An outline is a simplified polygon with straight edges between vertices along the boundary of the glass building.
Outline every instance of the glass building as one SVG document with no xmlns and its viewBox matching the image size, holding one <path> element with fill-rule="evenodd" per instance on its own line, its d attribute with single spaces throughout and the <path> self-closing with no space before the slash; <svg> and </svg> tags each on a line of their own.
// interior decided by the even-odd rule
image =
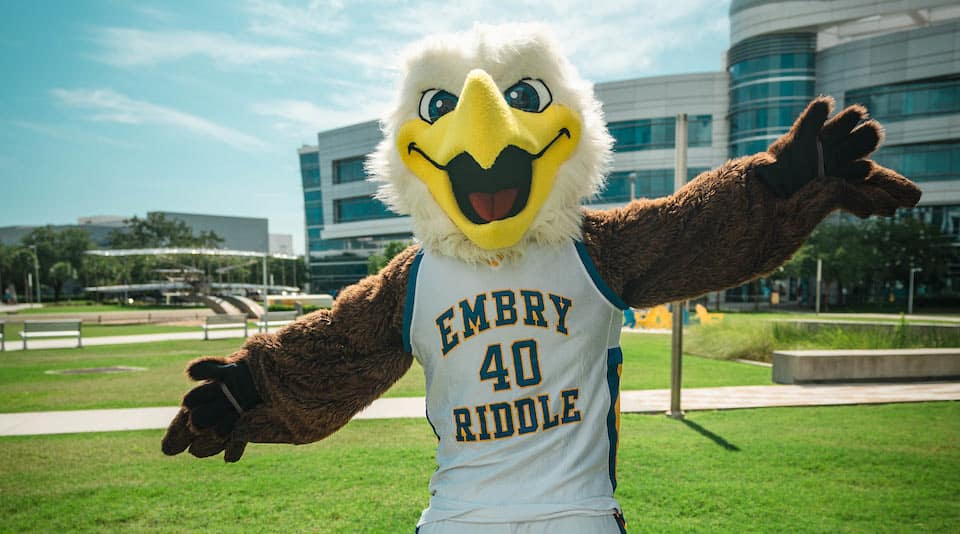
<svg viewBox="0 0 960 534">
<path fill-rule="evenodd" d="M 885 142 L 874 158 L 915 180 L 925 192 L 918 208 L 902 212 L 938 226 L 960 246 L 960 55 L 960 5 L 954 0 L 916 0 L 909 2 L 862 0 L 733 0 L 730 7 L 730 43 L 723 71 L 630 79 L 596 84 L 595 89 L 615 141 L 613 166 L 606 189 L 588 204 L 599 209 L 623 204 L 632 198 L 665 196 L 673 192 L 675 121 L 678 113 L 688 114 L 688 179 L 731 158 L 763 151 L 775 139 L 786 132 L 809 101 L 818 94 L 832 95 L 840 106 L 863 103 L 886 128 Z M 364 179 L 363 160 L 381 138 L 376 121 L 318 133 L 318 145 L 300 150 L 311 279 L 316 290 L 333 291 L 366 275 L 366 259 L 391 240 L 410 240 L 409 218 L 396 216 L 371 197 L 376 187 Z M 748 290 L 739 287 L 715 298 L 743 300 Z"/>
</svg>

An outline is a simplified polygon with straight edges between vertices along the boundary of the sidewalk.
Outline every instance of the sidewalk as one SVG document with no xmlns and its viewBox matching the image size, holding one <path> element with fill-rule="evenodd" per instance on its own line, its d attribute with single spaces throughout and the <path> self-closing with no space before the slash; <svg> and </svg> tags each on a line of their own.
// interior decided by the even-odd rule
<svg viewBox="0 0 960 534">
<path fill-rule="evenodd" d="M 198 326 L 196 332 L 177 332 L 116 336 L 82 337 L 82 343 L 84 347 L 108 345 L 146 343 L 175 340 L 204 340 L 204 335 Z M 59 348 L 76 348 L 76 338 L 29 340 L 27 350 Z M 220 339 L 243 338 L 243 330 L 242 328 L 235 330 L 229 329 L 213 330 L 209 331 L 209 339 Z M 6 351 L 17 351 L 22 350 L 22 342 L 18 340 L 6 340 Z M 249 327 L 248 332 L 250 336 L 258 332 L 256 327 Z M 270 328 L 270 332 L 276 332 L 280 327 Z"/>
<path fill-rule="evenodd" d="M 810 385 L 751 386 L 686 389 L 682 391 L 682 408 L 686 411 L 735 409 L 769 407 L 843 405 L 960 400 L 960 382 L 925 382 L 902 384 Z M 155 429 L 165 429 L 178 410 L 175 406 L 149 408 L 93 410 L 0 414 L 0 436 L 32 435 Z M 424 397 L 378 399 L 354 419 L 425 418 Z M 621 412 L 626 413 L 662 414 L 668 410 L 670 401 L 670 390 L 623 391 L 621 395 Z"/>
</svg>

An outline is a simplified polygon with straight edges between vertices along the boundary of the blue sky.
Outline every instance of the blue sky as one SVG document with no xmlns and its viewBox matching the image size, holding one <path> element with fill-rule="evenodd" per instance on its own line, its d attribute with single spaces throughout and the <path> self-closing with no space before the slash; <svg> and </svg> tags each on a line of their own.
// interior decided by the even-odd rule
<svg viewBox="0 0 960 534">
<path fill-rule="evenodd" d="M 5 3 L 0 25 L 0 210 L 0 226 L 76 223 L 77 217 L 95 215 L 141 216 L 152 210 L 267 217 L 271 232 L 293 234 L 296 251 L 303 252 L 303 207 L 296 149 L 303 144 L 316 144 L 316 132 L 378 117 L 389 102 L 397 77 L 395 55 L 399 48 L 429 33 L 469 29 L 474 23 L 537 21 L 552 24 L 567 53 L 584 76 L 596 82 L 663 74 L 719 70 L 728 41 L 727 1 L 696 0 L 608 1 L 542 1 L 481 2 L 221 0 L 145 2 L 102 0 L 96 2 L 37 0 Z"/>
</svg>

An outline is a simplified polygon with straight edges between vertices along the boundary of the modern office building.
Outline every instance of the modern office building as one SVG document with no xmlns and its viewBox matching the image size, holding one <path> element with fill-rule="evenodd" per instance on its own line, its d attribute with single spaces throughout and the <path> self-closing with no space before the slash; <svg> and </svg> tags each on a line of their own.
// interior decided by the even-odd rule
<svg viewBox="0 0 960 534">
<path fill-rule="evenodd" d="M 688 114 L 688 178 L 732 158 L 761 151 L 786 131 L 808 102 L 818 94 L 832 95 L 840 106 L 863 102 L 886 129 L 886 142 L 874 158 L 914 179 L 924 191 L 920 206 L 903 212 L 937 225 L 960 245 L 960 7 L 955 0 L 785 0 L 781 1 L 735 0 L 730 5 L 730 44 L 722 72 L 649 77 L 597 84 L 595 88 L 616 143 L 614 164 L 606 190 L 589 204 L 599 207 L 619 205 L 634 197 L 657 197 L 673 193 L 675 115 Z M 307 248 L 313 287 L 333 291 L 366 275 L 366 258 L 391 239 L 410 239 L 410 220 L 393 215 L 371 196 L 376 186 L 364 180 L 363 160 L 381 138 L 376 121 L 318 133 L 318 146 L 299 149 L 307 224 Z M 731 290 L 726 298 L 741 299 L 746 290 Z"/>
</svg>

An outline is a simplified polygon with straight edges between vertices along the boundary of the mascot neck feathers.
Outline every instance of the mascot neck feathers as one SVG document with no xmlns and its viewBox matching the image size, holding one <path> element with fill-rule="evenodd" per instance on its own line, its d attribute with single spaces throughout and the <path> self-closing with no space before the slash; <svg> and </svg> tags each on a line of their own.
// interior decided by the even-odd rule
<svg viewBox="0 0 960 534">
<path fill-rule="evenodd" d="M 484 263 L 519 258 L 527 243 L 554 244 L 581 236 L 582 220 L 580 201 L 599 192 L 611 159 L 612 140 L 605 127 L 600 106 L 589 83 L 580 78 L 573 66 L 560 54 L 545 28 L 527 25 L 491 27 L 478 25 L 470 33 L 431 37 L 408 51 L 398 98 L 392 111 L 383 122 L 384 139 L 368 160 L 368 172 L 382 184 L 377 197 L 398 213 L 411 215 L 415 234 L 426 250 L 472 263 Z"/>
</svg>

